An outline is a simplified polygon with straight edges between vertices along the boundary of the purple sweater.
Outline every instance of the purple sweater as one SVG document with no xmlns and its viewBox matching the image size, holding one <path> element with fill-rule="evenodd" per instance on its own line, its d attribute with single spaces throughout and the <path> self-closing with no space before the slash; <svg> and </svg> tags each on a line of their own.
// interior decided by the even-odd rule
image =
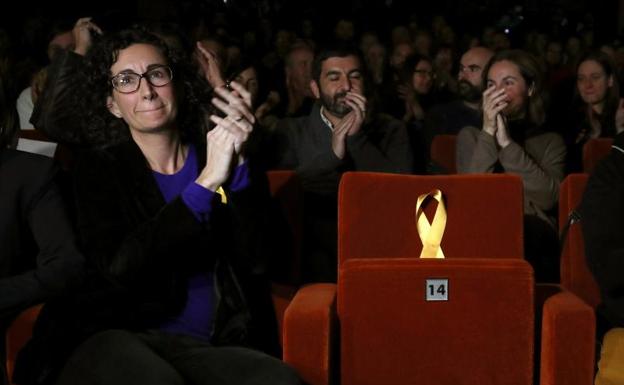
<svg viewBox="0 0 624 385">
<path fill-rule="evenodd" d="M 206 340 L 210 339 L 213 324 L 215 304 L 213 271 L 197 272 L 197 274 L 189 277 L 187 301 L 183 310 L 179 315 L 168 320 L 161 325 L 162 330 L 172 333 L 189 335 Z M 152 171 L 165 201 L 169 202 L 181 195 L 183 201 L 199 221 L 204 222 L 208 221 L 215 199 L 219 199 L 219 195 L 201 186 L 194 182 L 199 173 L 196 152 L 193 146 L 190 146 L 187 158 L 183 167 L 177 173 L 170 175 L 162 174 Z M 249 186 L 249 172 L 245 162 L 234 170 L 229 186 L 229 191 L 239 191 Z"/>
</svg>

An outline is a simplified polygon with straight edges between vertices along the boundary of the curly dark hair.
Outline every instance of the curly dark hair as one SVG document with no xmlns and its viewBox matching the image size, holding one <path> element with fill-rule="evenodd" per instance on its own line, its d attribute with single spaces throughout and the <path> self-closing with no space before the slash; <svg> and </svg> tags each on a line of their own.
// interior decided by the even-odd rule
<svg viewBox="0 0 624 385">
<path fill-rule="evenodd" d="M 85 139 L 94 146 L 106 146 L 115 144 L 129 139 L 129 129 L 125 123 L 111 114 L 106 105 L 108 96 L 112 94 L 111 73 L 110 68 L 117 60 L 120 51 L 134 44 L 148 44 L 160 49 L 174 75 L 174 84 L 178 107 L 177 124 L 183 140 L 187 142 L 201 140 L 207 128 L 203 113 L 210 107 L 209 101 L 211 94 L 209 85 L 199 76 L 193 61 L 178 50 L 172 49 L 159 37 L 140 26 L 135 26 L 129 29 L 122 30 L 111 35 L 106 35 L 94 43 L 87 55 L 83 73 L 83 79 L 77 102 L 78 112 L 83 114 L 84 130 Z"/>
</svg>

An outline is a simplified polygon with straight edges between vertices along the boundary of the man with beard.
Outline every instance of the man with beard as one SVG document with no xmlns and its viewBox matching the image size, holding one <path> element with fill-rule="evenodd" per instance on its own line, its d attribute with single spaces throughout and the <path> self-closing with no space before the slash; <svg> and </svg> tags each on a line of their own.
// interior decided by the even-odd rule
<svg viewBox="0 0 624 385">
<path fill-rule="evenodd" d="M 336 221 L 338 185 L 342 173 L 346 171 L 369 171 L 403 173 L 411 173 L 413 166 L 413 158 L 405 125 L 400 121 L 387 115 L 371 113 L 366 95 L 366 72 L 363 59 L 357 50 L 341 47 L 323 51 L 314 60 L 310 87 L 317 101 L 310 114 L 305 117 L 285 119 L 278 124 L 275 137 L 276 168 L 295 169 L 305 191 L 303 257 L 301 273 L 303 282 L 331 282 L 336 280 Z"/>
<path fill-rule="evenodd" d="M 432 140 L 435 135 L 444 134 L 456 135 L 464 127 L 468 126 L 481 127 L 481 115 L 480 110 L 481 98 L 484 87 L 482 76 L 483 69 L 493 55 L 493 51 L 484 47 L 473 47 L 463 54 L 460 60 L 458 76 L 458 94 L 461 99 L 433 107 L 426 118 L 425 125 L 425 138 L 429 149 Z"/>
</svg>

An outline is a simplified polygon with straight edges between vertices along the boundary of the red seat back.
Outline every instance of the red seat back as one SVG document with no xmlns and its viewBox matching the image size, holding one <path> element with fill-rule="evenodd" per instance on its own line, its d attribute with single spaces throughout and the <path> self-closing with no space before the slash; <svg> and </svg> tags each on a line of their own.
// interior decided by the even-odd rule
<svg viewBox="0 0 624 385">
<path fill-rule="evenodd" d="M 7 330 L 6 335 L 6 350 L 7 358 L 6 362 L 7 370 L 7 376 L 11 379 L 17 355 L 20 350 L 30 338 L 32 334 L 33 327 L 41 309 L 42 305 L 36 305 L 20 313 Z"/>
<path fill-rule="evenodd" d="M 340 316 L 341 340 L 341 384 L 391 384 L 396 385 L 429 384 L 447 385 L 464 384 L 496 385 L 501 384 L 531 385 L 533 376 L 534 316 L 532 269 L 526 261 L 518 259 L 447 259 L 443 260 L 403 258 L 348 259 L 341 265 L 338 286 L 338 312 Z M 448 301 L 426 302 L 426 291 L 430 290 L 427 280 L 433 278 L 448 279 Z"/>
<path fill-rule="evenodd" d="M 415 223 L 415 207 L 418 196 L 437 188 L 443 192 L 448 216 L 445 234 L 442 240 L 442 248 L 447 258 L 523 258 L 523 185 L 520 177 L 507 174 L 477 174 L 438 176 L 403 175 L 361 172 L 344 173 L 341 182 L 339 196 L 338 247 L 339 265 L 349 258 L 376 258 L 419 257 L 422 247 Z M 434 205 L 430 206 L 425 212 L 431 222 Z"/>
</svg>

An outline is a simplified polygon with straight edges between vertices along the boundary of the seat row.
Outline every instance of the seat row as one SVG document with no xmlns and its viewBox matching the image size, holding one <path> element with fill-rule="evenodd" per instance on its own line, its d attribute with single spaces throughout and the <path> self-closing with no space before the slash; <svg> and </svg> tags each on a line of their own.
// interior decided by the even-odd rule
<svg viewBox="0 0 624 385">
<path fill-rule="evenodd" d="M 584 289 L 570 279 L 592 281 L 590 273 L 575 264 L 585 264 L 579 256 L 583 249 L 574 250 L 575 258 L 562 257 L 562 271 L 565 275 L 560 285 L 535 285 L 531 268 L 523 258 L 523 233 L 522 180 L 517 176 L 499 174 L 435 176 L 417 176 L 364 173 L 346 173 L 340 185 L 338 221 L 338 284 L 315 284 L 300 289 L 286 310 L 283 323 L 284 360 L 294 366 L 309 384 L 534 384 L 592 384 L 594 371 L 595 318 L 590 297 L 580 296 Z M 446 259 L 418 259 L 422 246 L 415 221 L 415 207 L 418 196 L 440 188 L 446 201 L 447 223 L 441 245 Z M 569 176 L 562 187 L 562 194 L 568 194 L 570 199 L 563 199 L 562 213 L 575 205 L 583 191 L 577 182 L 585 176 Z M 434 211 L 431 207 L 424 210 L 431 222 Z M 580 235 L 575 225 L 570 240 Z"/>
<path fill-rule="evenodd" d="M 523 187 L 520 177 L 502 174 L 425 176 L 354 172 L 344 174 L 340 187 L 338 210 L 338 280 L 336 284 L 314 284 L 299 288 L 275 285 L 274 302 L 282 331 L 283 359 L 296 368 L 306 382 L 313 385 L 344 384 L 532 384 L 535 378 L 541 384 L 590 385 L 593 379 L 595 322 L 593 308 L 599 301 L 597 288 L 585 264 L 579 225 L 570 228 L 561 261 L 561 285 L 535 285 L 530 265 L 523 258 Z M 435 189 L 442 191 L 447 213 L 447 224 L 441 244 L 445 259 L 419 259 L 422 244 L 416 224 L 415 209 L 417 197 Z M 301 223 L 303 196 L 295 174 L 290 171 L 270 171 L 268 175 L 273 196 L 280 202 L 298 243 L 303 237 Z M 29 336 L 39 308 L 32 308 L 23 313 L 12 325 L 7 336 L 7 364 L 10 374 L 17 350 Z M 564 224 L 568 212 L 578 204 L 588 177 L 583 173 L 567 176 L 560 190 L 560 222 Z M 431 223 L 436 207 L 430 203 L 423 211 Z"/>
</svg>

